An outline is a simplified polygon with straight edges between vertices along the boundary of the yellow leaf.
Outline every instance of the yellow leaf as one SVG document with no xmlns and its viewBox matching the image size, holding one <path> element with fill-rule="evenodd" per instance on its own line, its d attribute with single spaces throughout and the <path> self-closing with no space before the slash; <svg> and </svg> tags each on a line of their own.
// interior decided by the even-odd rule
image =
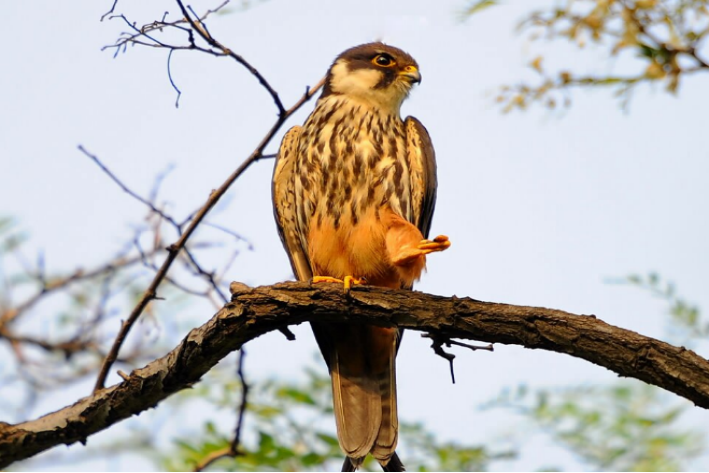
<svg viewBox="0 0 709 473">
<path fill-rule="evenodd" d="M 478 0 L 465 9 L 465 15 L 472 15 L 497 4 L 497 0 Z"/>
<path fill-rule="evenodd" d="M 635 3 L 636 8 L 641 9 L 651 9 L 655 7 L 657 3 L 657 0 L 636 0 Z"/>
<path fill-rule="evenodd" d="M 543 58 L 542 56 L 538 56 L 530 63 L 530 67 L 531 67 L 535 70 L 540 73 L 542 73 L 542 64 Z"/>
<path fill-rule="evenodd" d="M 650 63 L 645 72 L 645 76 L 651 79 L 660 79 L 665 77 L 665 72 L 661 65 L 654 61 Z"/>
<path fill-rule="evenodd" d="M 594 13 L 592 13 L 583 19 L 583 21 L 587 26 L 593 30 L 598 30 L 603 24 L 601 17 Z"/>
</svg>

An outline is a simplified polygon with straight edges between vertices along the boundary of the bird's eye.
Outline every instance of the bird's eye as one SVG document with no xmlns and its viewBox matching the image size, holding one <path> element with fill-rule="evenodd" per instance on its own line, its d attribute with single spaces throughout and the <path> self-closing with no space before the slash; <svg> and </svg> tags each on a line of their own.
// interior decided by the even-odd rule
<svg viewBox="0 0 709 473">
<path fill-rule="evenodd" d="M 396 64 L 395 60 L 387 54 L 379 54 L 373 58 L 372 63 L 379 66 L 384 67 L 391 67 Z"/>
</svg>

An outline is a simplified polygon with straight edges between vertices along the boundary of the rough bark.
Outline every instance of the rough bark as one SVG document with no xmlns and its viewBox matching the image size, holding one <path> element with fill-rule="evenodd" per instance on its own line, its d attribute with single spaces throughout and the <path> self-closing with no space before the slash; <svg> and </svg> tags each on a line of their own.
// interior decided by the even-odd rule
<svg viewBox="0 0 709 473">
<path fill-rule="evenodd" d="M 397 291 L 358 286 L 346 295 L 339 286 L 327 284 L 315 286 L 304 283 L 284 283 L 251 289 L 237 284 L 233 300 L 204 325 L 191 331 L 177 347 L 165 356 L 132 373 L 121 383 L 84 398 L 69 406 L 35 420 L 13 425 L 0 423 L 0 468 L 58 445 L 86 441 L 87 437 L 131 416 L 155 406 L 169 395 L 193 385 L 218 361 L 250 340 L 270 331 L 314 319 L 344 321 L 397 326 L 408 329 L 426 331 L 445 337 L 518 345 L 533 349 L 543 349 L 572 355 L 605 367 L 623 376 L 632 377 L 656 385 L 690 400 L 700 407 L 709 408 L 709 362 L 692 351 L 607 324 L 592 315 L 575 315 L 558 310 L 482 302 L 466 298 L 434 296 L 418 292 Z"/>
</svg>

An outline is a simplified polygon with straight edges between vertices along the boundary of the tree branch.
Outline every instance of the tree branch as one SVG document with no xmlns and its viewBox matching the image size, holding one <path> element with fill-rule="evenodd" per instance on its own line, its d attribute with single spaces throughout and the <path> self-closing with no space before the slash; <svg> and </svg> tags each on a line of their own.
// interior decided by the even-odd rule
<svg viewBox="0 0 709 473">
<path fill-rule="evenodd" d="M 198 33 L 201 38 L 211 46 L 220 50 L 226 55 L 232 58 L 247 69 L 270 94 L 278 110 L 279 117 L 285 115 L 287 112 L 280 99 L 278 94 L 269 83 L 254 66 L 253 66 L 241 56 L 235 53 L 215 39 L 206 28 L 202 20 L 198 18 L 196 20 L 192 18 L 181 0 L 176 1 L 185 19 L 189 24 L 192 29 Z"/>
<path fill-rule="evenodd" d="M 157 290 L 177 256 L 184 247 L 192 234 L 208 213 L 245 170 L 259 160 L 264 150 L 287 119 L 305 103 L 311 99 L 324 84 L 324 77 L 313 88 L 307 87 L 303 95 L 287 110 L 278 116 L 278 118 L 250 156 L 224 181 L 220 187 L 212 191 L 204 205 L 191 218 L 187 227 L 176 242 L 167 247 L 168 254 L 150 284 L 129 316 L 122 324 L 118 334 L 102 365 L 94 387 L 94 393 L 103 388 L 109 371 L 119 354 L 121 347 L 133 325 L 138 319 L 150 302 L 157 298 Z"/>
<path fill-rule="evenodd" d="M 482 302 L 466 298 L 434 296 L 418 292 L 396 291 L 372 287 L 355 287 L 348 295 L 338 286 L 320 285 L 316 287 L 306 283 L 283 283 L 251 289 L 236 283 L 233 299 L 206 324 L 191 331 L 177 347 L 165 356 L 132 373 L 121 383 L 88 396 L 69 406 L 35 420 L 13 425 L 0 423 L 0 469 L 58 445 L 86 441 L 87 437 L 131 416 L 153 407 L 173 393 L 192 386 L 220 360 L 249 341 L 270 331 L 315 319 L 392 326 L 428 332 L 451 338 L 471 339 L 493 343 L 513 344 L 535 349 L 543 349 L 571 355 L 605 367 L 623 376 L 633 377 L 675 393 L 692 401 L 700 407 L 709 408 L 709 362 L 692 351 L 607 324 L 593 316 L 575 315 L 558 310 Z"/>
</svg>

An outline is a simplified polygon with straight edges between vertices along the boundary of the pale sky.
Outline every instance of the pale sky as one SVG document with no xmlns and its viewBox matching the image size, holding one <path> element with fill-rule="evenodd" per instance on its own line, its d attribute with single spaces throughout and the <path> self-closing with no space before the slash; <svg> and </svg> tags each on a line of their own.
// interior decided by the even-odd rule
<svg viewBox="0 0 709 473">
<path fill-rule="evenodd" d="M 608 91 L 574 93 L 572 108 L 561 117 L 539 109 L 504 116 L 491 100 L 496 86 L 532 77 L 525 65 L 541 51 L 552 63 L 603 73 L 611 68 L 600 53 L 540 43 L 530 44 L 513 32 L 517 21 L 534 6 L 548 1 L 509 1 L 463 22 L 458 18 L 465 0 L 374 1 L 270 0 L 211 20 L 208 27 L 214 36 L 253 63 L 279 92 L 286 108 L 323 75 L 336 55 L 352 45 L 379 39 L 410 52 L 418 61 L 424 79 L 404 105 L 403 113 L 417 116 L 429 130 L 437 153 L 439 173 L 438 203 L 431 233 L 448 235 L 454 245 L 445 253 L 432 255 L 418 290 L 443 295 L 469 296 L 480 300 L 556 308 L 579 314 L 594 314 L 609 323 L 660 338 L 666 332 L 665 304 L 633 288 L 608 284 L 607 279 L 654 271 L 675 282 L 684 296 L 704 309 L 709 307 L 709 211 L 709 153 L 706 115 L 709 99 L 706 74 L 683 81 L 678 98 L 665 94 L 661 87 L 640 87 L 625 114 Z M 197 208 L 257 144 L 275 119 L 275 106 L 253 77 L 235 62 L 192 52 L 174 54 L 171 74 L 183 93 L 178 110 L 166 71 L 167 51 L 135 47 L 117 58 L 100 47 L 112 43 L 126 26 L 119 20 L 98 22 L 113 1 L 41 1 L 4 4 L 0 84 L 1 216 L 14 216 L 32 237 L 28 252 L 44 249 L 49 270 L 93 266 L 118 251 L 145 214 L 143 207 L 120 191 L 75 147 L 82 143 L 134 189 L 147 196 L 156 175 L 174 165 L 160 193 L 179 217 Z M 616 374 L 569 356 L 498 345 L 494 353 L 457 351 L 457 385 L 450 385 L 448 367 L 416 333 L 408 333 L 397 358 L 400 418 L 421 421 L 442 437 L 478 442 L 516 430 L 514 416 L 476 409 L 506 387 L 525 383 L 537 387 L 614 382 Z M 255 164 L 238 182 L 210 221 L 236 230 L 254 244 L 254 251 L 242 253 L 229 277 L 251 285 L 269 284 L 293 277 L 273 222 L 270 189 L 272 159 Z M 296 327 L 297 342 L 288 342 L 277 332 L 248 344 L 247 374 L 252 380 L 279 377 L 299 380 L 317 348 L 307 326 Z M 173 1 L 119 0 L 118 9 L 139 25 L 178 11 Z M 88 392 L 88 385 L 40 403 L 32 417 L 60 407 Z M 215 311 L 199 301 L 174 317 L 206 321 Z M 546 456 L 524 448 L 525 461 L 505 464 L 509 469 L 542 467 Z M 149 423 L 152 415 L 142 415 L 113 430 L 124 435 L 139 422 Z M 152 467 L 131 461 L 112 463 L 110 468 L 128 469 Z M 287 125 L 300 124 L 313 108 L 310 102 Z M 205 263 L 218 265 L 226 256 L 212 250 Z M 709 425 L 708 412 L 696 408 L 696 422 Z M 66 453 L 79 461 L 83 446 L 74 446 Z M 204 420 L 195 414 L 188 428 L 198 429 Z M 196 11 L 220 2 L 194 1 Z M 541 438 L 542 451 L 559 453 Z M 268 149 L 272 153 L 286 127 Z M 697 351 L 707 357 L 706 345 Z M 558 464 L 571 461 L 560 455 Z"/>
</svg>

